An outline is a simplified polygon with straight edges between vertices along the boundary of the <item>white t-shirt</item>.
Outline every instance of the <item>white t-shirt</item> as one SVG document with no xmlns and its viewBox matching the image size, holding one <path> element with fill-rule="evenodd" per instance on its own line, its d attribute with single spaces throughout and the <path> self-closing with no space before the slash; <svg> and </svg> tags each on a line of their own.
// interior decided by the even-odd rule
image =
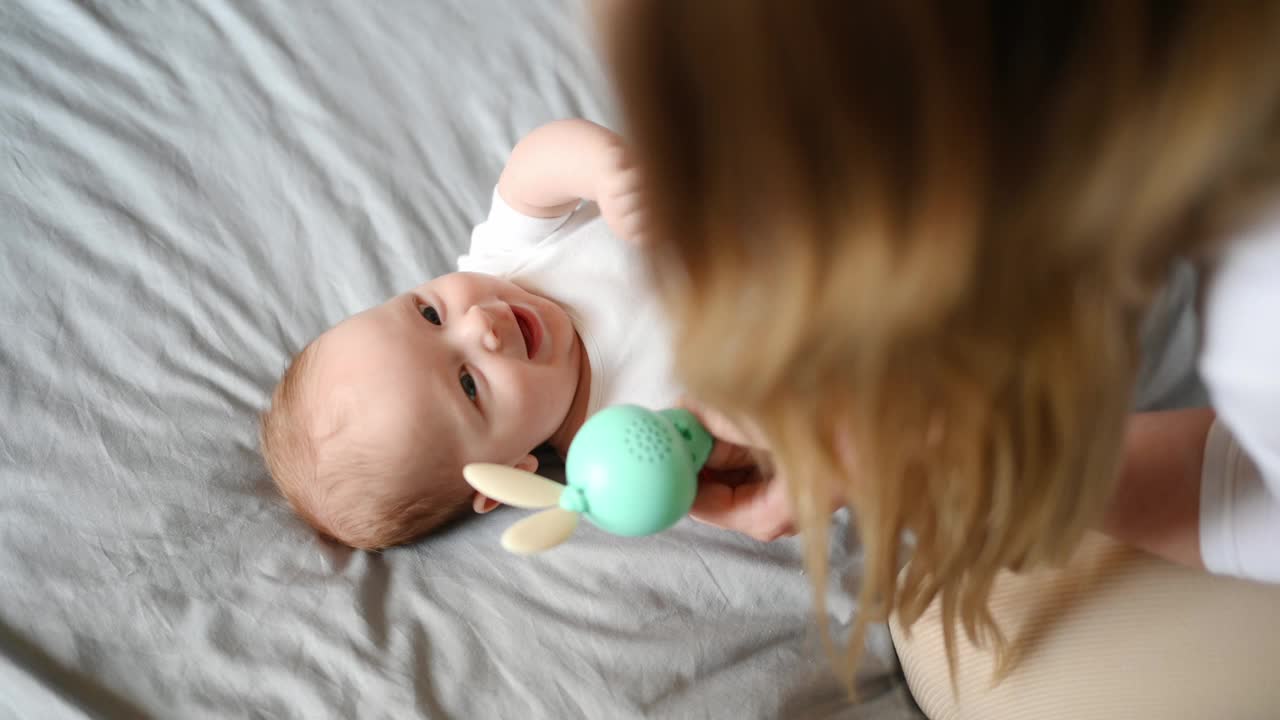
<svg viewBox="0 0 1280 720">
<path fill-rule="evenodd" d="M 1202 475 L 1200 517 L 1200 544 L 1204 564 L 1210 571 L 1271 582 L 1280 582 L 1280 208 L 1252 230 L 1229 244 L 1208 282 L 1204 314 L 1204 344 L 1199 366 L 1218 417 L 1206 443 Z"/>
<path fill-rule="evenodd" d="M 636 248 L 611 234 L 593 203 L 585 203 L 569 215 L 548 219 L 528 217 L 511 208 L 495 190 L 489 217 L 472 231 L 470 250 L 458 260 L 459 271 L 484 273 L 506 278 L 529 291 L 558 303 L 568 314 L 583 343 L 591 370 L 588 416 L 607 406 L 629 403 L 660 410 L 675 404 L 681 393 L 671 369 L 669 326 L 659 301 L 646 280 L 643 261 Z"/>
</svg>

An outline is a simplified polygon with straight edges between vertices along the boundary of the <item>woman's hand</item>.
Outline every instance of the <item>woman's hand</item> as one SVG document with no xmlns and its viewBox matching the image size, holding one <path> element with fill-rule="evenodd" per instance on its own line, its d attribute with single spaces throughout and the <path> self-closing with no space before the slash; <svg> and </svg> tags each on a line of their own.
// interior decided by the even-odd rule
<svg viewBox="0 0 1280 720">
<path fill-rule="evenodd" d="M 716 439 L 707 462 L 699 476 L 699 485 L 690 515 L 700 522 L 743 533 L 757 540 L 766 542 L 795 534 L 794 517 L 787 490 L 786 478 L 767 466 L 768 452 L 759 434 L 746 432 L 717 412 L 685 401 L 683 406 L 695 415 Z M 766 467 L 761 467 L 760 460 L 766 461 Z"/>
</svg>

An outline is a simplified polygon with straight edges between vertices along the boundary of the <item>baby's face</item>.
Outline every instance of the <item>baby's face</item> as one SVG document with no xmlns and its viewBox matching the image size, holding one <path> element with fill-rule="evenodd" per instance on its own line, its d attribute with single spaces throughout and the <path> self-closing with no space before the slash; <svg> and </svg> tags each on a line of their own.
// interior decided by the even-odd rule
<svg viewBox="0 0 1280 720">
<path fill-rule="evenodd" d="M 515 463 L 558 431 L 573 402 L 583 364 L 581 345 L 570 319 L 559 305 L 497 277 L 471 273 L 454 273 L 440 277 L 344 321 L 324 334 L 318 345 L 322 373 L 331 390 L 345 393 L 360 405 L 363 428 L 382 442 L 393 442 L 409 454 L 430 453 L 460 462 Z"/>
</svg>

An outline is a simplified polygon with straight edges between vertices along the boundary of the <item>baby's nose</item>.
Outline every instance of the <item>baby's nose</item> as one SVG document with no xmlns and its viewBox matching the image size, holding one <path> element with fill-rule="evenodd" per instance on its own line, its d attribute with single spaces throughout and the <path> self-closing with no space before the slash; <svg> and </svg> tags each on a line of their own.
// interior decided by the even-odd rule
<svg viewBox="0 0 1280 720">
<path fill-rule="evenodd" d="M 484 348 L 490 352 L 497 352 L 501 350 L 501 339 L 494 327 L 494 319 L 491 313 L 480 306 L 471 306 L 467 314 L 468 326 Z"/>
</svg>

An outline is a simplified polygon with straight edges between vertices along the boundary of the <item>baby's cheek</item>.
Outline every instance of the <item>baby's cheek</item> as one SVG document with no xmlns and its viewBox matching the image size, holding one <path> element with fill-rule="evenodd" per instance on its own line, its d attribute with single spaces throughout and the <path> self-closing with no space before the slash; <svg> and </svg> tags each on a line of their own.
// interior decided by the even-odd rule
<svg viewBox="0 0 1280 720">
<path fill-rule="evenodd" d="M 576 388 L 576 380 L 570 381 L 564 372 L 541 372 L 526 374 L 522 380 L 524 385 L 522 394 L 529 408 L 530 419 L 543 420 L 558 427 L 573 400 L 574 392 Z"/>
</svg>

